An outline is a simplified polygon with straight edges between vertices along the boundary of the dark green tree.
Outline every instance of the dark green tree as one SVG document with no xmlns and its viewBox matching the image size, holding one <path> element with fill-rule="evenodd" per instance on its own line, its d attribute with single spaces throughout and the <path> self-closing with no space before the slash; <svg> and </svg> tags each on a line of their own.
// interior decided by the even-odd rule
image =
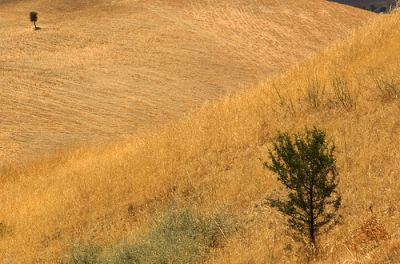
<svg viewBox="0 0 400 264">
<path fill-rule="evenodd" d="M 39 29 L 38 28 L 36 25 L 36 23 L 38 19 L 38 13 L 33 11 L 31 12 L 30 13 L 30 20 L 34 25 L 35 30 Z"/>
<path fill-rule="evenodd" d="M 326 141 L 326 133 L 315 128 L 312 131 L 307 129 L 304 135 L 295 134 L 292 138 L 286 133 L 279 133 L 273 144 L 273 150 L 269 152 L 271 163 L 265 163 L 265 167 L 277 174 L 279 180 L 288 191 L 287 199 L 284 200 L 271 198 L 267 198 L 267 204 L 275 208 L 288 217 L 288 224 L 292 229 L 296 237 L 306 238 L 313 249 L 317 249 L 317 242 L 316 238 L 319 233 L 327 231 L 337 223 L 339 219 L 338 210 L 341 203 L 341 198 L 336 189 L 338 184 L 337 179 L 338 173 L 335 165 L 336 161 L 334 155 L 335 145 Z"/>
</svg>

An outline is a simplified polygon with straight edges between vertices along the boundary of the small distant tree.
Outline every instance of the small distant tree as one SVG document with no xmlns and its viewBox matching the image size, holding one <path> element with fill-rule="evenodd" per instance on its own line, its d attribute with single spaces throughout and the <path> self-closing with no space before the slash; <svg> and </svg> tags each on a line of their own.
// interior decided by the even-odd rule
<svg viewBox="0 0 400 264">
<path fill-rule="evenodd" d="M 38 13 L 33 11 L 31 12 L 30 13 L 30 20 L 33 24 L 34 25 L 34 29 L 37 30 L 38 28 L 36 25 L 37 19 L 38 21 Z"/>
<path fill-rule="evenodd" d="M 279 180 L 288 191 L 287 200 L 267 198 L 267 204 L 272 207 L 276 208 L 282 213 L 288 217 L 288 225 L 293 230 L 296 237 L 302 237 L 306 239 L 314 250 L 317 248 L 317 235 L 323 231 L 327 231 L 337 223 L 339 219 L 337 212 L 341 204 L 341 198 L 336 189 L 338 184 L 337 179 L 338 173 L 335 165 L 336 161 L 334 155 L 335 145 L 327 142 L 325 132 L 315 128 L 312 130 L 306 130 L 305 135 L 295 135 L 291 137 L 286 133 L 280 133 L 273 143 L 273 150 L 269 152 L 271 163 L 265 163 L 265 167 L 277 174 Z"/>
</svg>

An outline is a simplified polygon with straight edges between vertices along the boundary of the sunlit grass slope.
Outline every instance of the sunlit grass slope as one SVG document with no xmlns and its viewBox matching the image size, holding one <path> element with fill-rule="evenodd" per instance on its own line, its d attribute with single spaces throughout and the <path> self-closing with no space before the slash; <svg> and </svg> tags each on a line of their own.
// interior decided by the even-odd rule
<svg viewBox="0 0 400 264">
<path fill-rule="evenodd" d="M 350 38 L 294 69 L 254 88 L 207 106 L 184 120 L 120 143 L 107 146 L 88 147 L 47 157 L 20 168 L 6 168 L 1 171 L 2 181 L 0 192 L 0 219 L 1 225 L 0 252 L 2 260 L 13 260 L 17 263 L 53 263 L 65 254 L 73 243 L 94 243 L 108 248 L 126 238 L 138 238 L 151 231 L 154 221 L 172 206 L 206 212 L 226 210 L 238 217 L 241 229 L 225 238 L 225 245 L 210 252 L 207 259 L 212 263 L 304 263 L 304 255 L 286 234 L 282 217 L 272 210 L 261 206 L 264 197 L 279 188 L 275 176 L 262 168 L 270 140 L 279 131 L 300 132 L 306 127 L 316 126 L 327 130 L 328 135 L 337 145 L 336 153 L 340 175 L 340 191 L 343 197 L 342 215 L 344 220 L 329 235 L 320 237 L 321 252 L 316 263 L 399 263 L 400 234 L 398 229 L 400 225 L 400 118 L 400 12 L 380 17 Z"/>
<path fill-rule="evenodd" d="M 309 56 L 368 20 L 373 14 L 346 6 L 322 0 L 234 0 L 201 1 L 189 0 L 76 1 L 58 0 L 43 0 L 39 1 L 0 1 L 1 26 L 0 31 L 0 163 L 35 157 L 40 153 L 70 146 L 81 142 L 109 140 L 126 137 L 144 128 L 179 117 L 204 103 L 241 88 L 250 86 L 274 73 L 279 72 Z M 28 15 L 31 10 L 38 10 L 40 31 L 33 31 Z"/>
</svg>

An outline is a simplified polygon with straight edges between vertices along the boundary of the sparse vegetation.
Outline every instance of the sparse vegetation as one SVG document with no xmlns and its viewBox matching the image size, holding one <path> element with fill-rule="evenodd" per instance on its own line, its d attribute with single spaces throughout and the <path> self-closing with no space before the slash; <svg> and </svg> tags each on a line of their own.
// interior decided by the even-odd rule
<svg viewBox="0 0 400 264">
<path fill-rule="evenodd" d="M 366 253 L 377 247 L 385 241 L 387 241 L 390 237 L 390 236 L 386 229 L 379 221 L 376 216 L 372 216 L 364 221 L 358 229 L 354 231 L 353 240 L 351 244 L 355 251 L 359 251 L 362 253 Z"/>
<path fill-rule="evenodd" d="M 310 81 L 307 87 L 306 94 L 306 100 L 308 104 L 308 106 L 312 109 L 318 110 L 319 108 L 323 106 L 325 99 L 325 84 L 321 83 L 318 79 L 313 79 L 315 80 Z"/>
<path fill-rule="evenodd" d="M 103 252 L 97 246 L 77 246 L 73 247 L 70 254 L 63 260 L 59 263 L 66 264 L 126 264 L 139 263 L 143 264 L 162 263 L 177 263 L 186 264 L 202 262 L 207 256 L 212 248 L 216 248 L 222 245 L 223 240 L 236 228 L 231 215 L 222 214 L 211 216 L 205 216 L 194 213 L 188 210 L 173 210 L 167 213 L 156 227 L 148 234 L 139 240 L 132 242 L 126 241 L 111 249 Z"/>
<path fill-rule="evenodd" d="M 336 77 L 332 80 L 332 84 L 334 95 L 332 101 L 333 104 L 341 107 L 347 110 L 352 110 L 355 106 L 355 100 L 352 95 L 350 91 L 350 85 L 348 84 L 348 80 L 342 77 Z"/>
<path fill-rule="evenodd" d="M 113 250 L 113 255 L 110 259 L 112 263 L 124 264 L 135 263 L 179 263 L 186 264 L 202 262 L 207 256 L 212 248 L 216 248 L 221 246 L 223 241 L 233 230 L 234 226 L 231 216 L 221 214 L 214 216 L 205 216 L 196 214 L 187 210 L 182 211 L 174 211 L 167 214 L 157 227 L 144 238 L 135 243 L 126 242 Z"/>
<path fill-rule="evenodd" d="M 379 90 L 379 94 L 382 101 L 385 102 L 390 102 L 396 99 L 400 99 L 400 82 L 398 81 L 394 78 L 381 78 L 375 80 L 376 86 Z"/>
<path fill-rule="evenodd" d="M 285 187 L 288 191 L 288 195 L 287 200 L 268 198 L 267 201 L 269 205 L 277 209 L 288 217 L 288 225 L 295 233 L 296 238 L 301 238 L 306 237 L 310 245 L 315 249 L 317 245 L 317 236 L 322 230 L 327 230 L 337 222 L 338 218 L 337 212 L 341 203 L 341 198 L 336 191 L 337 187 L 337 177 L 336 160 L 333 154 L 335 148 L 333 144 L 329 144 L 326 138 L 325 132 L 314 128 L 313 130 L 307 130 L 304 136 L 295 134 L 293 138 L 286 133 L 280 133 L 273 143 L 273 149 L 270 153 L 271 163 L 266 163 L 264 166 L 278 175 L 278 179 Z"/>
<path fill-rule="evenodd" d="M 101 248 L 97 246 L 89 244 L 75 244 L 77 245 L 73 245 L 69 253 L 64 257 L 65 258 L 58 263 L 60 264 L 93 264 L 100 263 L 100 258 Z"/>
<path fill-rule="evenodd" d="M 6 224 L 2 222 L 0 222 L 0 239 L 6 236 L 11 234 L 11 230 L 10 226 L 9 226 Z"/>
</svg>

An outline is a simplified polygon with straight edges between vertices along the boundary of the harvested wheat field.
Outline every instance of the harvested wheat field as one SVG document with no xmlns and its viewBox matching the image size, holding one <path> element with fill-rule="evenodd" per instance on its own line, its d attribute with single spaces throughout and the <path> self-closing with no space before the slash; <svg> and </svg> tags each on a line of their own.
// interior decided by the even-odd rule
<svg viewBox="0 0 400 264">
<path fill-rule="evenodd" d="M 189 4 L 185 1 L 150 3 L 143 1 L 123 2 L 108 6 L 101 2 L 69 9 L 67 15 L 61 16 L 66 5 L 59 1 L 43 8 L 49 12 L 39 24 L 42 32 L 30 32 L 17 16 L 25 17 L 22 7 L 30 8 L 29 1 L 2 4 L 0 11 L 15 15 L 1 17 L 21 27 L 17 31 L 2 27 L 0 32 L 7 37 L 0 44 L 7 52 L 1 55 L 2 100 L 2 146 L 6 156 L 25 157 L 72 142 L 77 146 L 39 156 L 23 165 L 6 165 L 0 171 L 0 260 L 5 263 L 263 263 L 400 263 L 400 77 L 400 12 L 396 10 L 389 14 L 373 17 L 363 11 L 325 1 L 251 1 L 252 5 L 240 6 L 241 1 L 228 2 L 216 1 Z M 299 132 L 314 126 L 326 130 L 329 139 L 335 143 L 340 183 L 338 189 L 342 197 L 341 222 L 328 233 L 320 236 L 318 254 L 310 258 L 302 244 L 289 237 L 284 217 L 275 210 L 264 205 L 265 197 L 283 192 L 274 174 L 264 168 L 273 137 L 280 131 Z M 136 22 L 136 34 L 166 34 L 148 42 L 129 31 Z M 361 24 L 366 24 L 350 35 L 349 30 Z M 78 145 L 90 139 L 97 144 Z M 214 101 L 194 111 L 207 100 Z M 274 39 L 276 46 L 264 45 Z M 128 136 L 139 129 L 143 129 L 140 134 Z M 308 55 L 298 66 L 292 65 Z M 229 89 L 237 92 L 224 96 Z M 280 11 L 267 13 L 273 8 Z M 321 51 L 324 44 L 330 47 Z M 319 50 L 319 55 L 309 56 Z"/>
<path fill-rule="evenodd" d="M 95 142 L 125 138 L 145 128 L 172 120 L 201 106 L 207 101 L 255 84 L 273 74 L 284 70 L 347 34 L 353 29 L 367 21 L 373 14 L 339 4 L 322 1 L 237 0 L 199 1 L 174 0 L 162 1 L 59 1 L 0 1 L 1 28 L 0 55 L 0 157 L 3 162 L 33 158 L 42 153 L 67 148 L 83 142 Z M 38 31 L 32 30 L 28 14 L 32 9 L 39 12 Z"/>
</svg>

